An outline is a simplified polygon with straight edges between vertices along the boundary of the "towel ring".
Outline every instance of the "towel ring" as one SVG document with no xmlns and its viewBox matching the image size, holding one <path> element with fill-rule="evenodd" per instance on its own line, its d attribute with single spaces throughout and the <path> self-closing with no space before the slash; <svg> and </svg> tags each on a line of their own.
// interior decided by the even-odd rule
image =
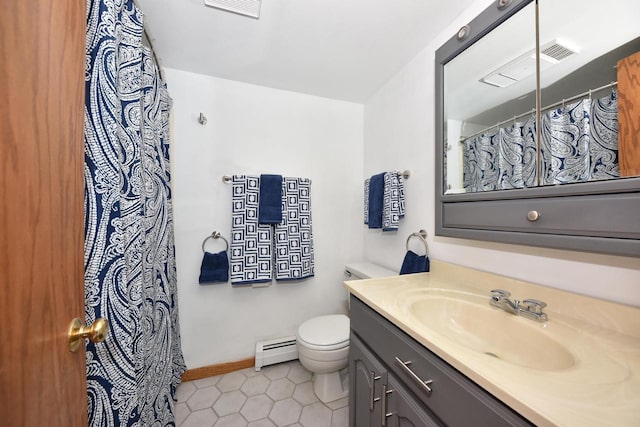
<svg viewBox="0 0 640 427">
<path fill-rule="evenodd" d="M 420 240 L 421 240 L 424 245 L 425 249 L 425 256 L 429 256 L 429 249 L 427 241 L 426 242 L 427 232 L 423 229 L 422 228 L 419 232 L 415 232 L 410 234 L 407 239 L 406 242 L 406 250 L 409 251 L 409 241 L 410 241 L 412 237 L 416 237 Z"/>
<path fill-rule="evenodd" d="M 225 242 L 226 246 L 226 248 L 227 252 L 229 248 L 229 244 L 227 240 L 222 236 L 220 232 L 214 231 L 213 230 L 212 234 L 205 238 L 203 242 L 202 243 L 202 250 L 204 254 L 205 250 L 205 245 L 208 240 L 212 238 L 215 239 L 221 239 Z"/>
</svg>

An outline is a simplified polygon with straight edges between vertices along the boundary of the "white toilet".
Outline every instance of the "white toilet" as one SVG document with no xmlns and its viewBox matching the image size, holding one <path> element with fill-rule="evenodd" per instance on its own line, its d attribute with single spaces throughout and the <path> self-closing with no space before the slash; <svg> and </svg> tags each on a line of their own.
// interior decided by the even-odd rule
<svg viewBox="0 0 640 427">
<path fill-rule="evenodd" d="M 315 317 L 304 322 L 299 326 L 296 337 L 296 343 L 300 362 L 308 370 L 313 373 L 314 392 L 321 401 L 326 403 L 346 397 L 349 391 L 347 374 L 344 369 L 348 363 L 350 324 L 349 318 L 342 314 Z M 370 263 L 359 263 L 345 266 L 345 280 L 354 280 L 398 275 L 398 273 Z"/>
</svg>

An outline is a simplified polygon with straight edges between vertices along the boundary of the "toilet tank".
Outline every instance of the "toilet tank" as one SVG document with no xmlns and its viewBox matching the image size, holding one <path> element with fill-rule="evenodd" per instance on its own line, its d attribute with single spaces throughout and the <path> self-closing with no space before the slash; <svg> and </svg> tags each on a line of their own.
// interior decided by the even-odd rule
<svg viewBox="0 0 640 427">
<path fill-rule="evenodd" d="M 383 277 L 394 276 L 398 275 L 398 272 L 390 270 L 386 268 L 373 263 L 361 262 L 363 263 L 355 263 L 346 265 L 345 270 L 345 280 L 354 280 Z"/>
<path fill-rule="evenodd" d="M 393 271 L 374 263 L 362 262 L 360 263 L 354 263 L 346 265 L 344 272 L 345 281 L 394 276 L 398 275 L 398 272 Z M 347 291 L 347 295 L 346 308 L 348 313 L 350 310 L 350 297 L 349 299 L 350 292 Z"/>
</svg>

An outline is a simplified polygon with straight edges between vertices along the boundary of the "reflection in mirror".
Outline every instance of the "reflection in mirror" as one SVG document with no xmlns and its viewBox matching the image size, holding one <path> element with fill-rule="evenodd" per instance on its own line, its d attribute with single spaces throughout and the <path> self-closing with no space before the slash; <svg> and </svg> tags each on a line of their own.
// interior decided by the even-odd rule
<svg viewBox="0 0 640 427">
<path fill-rule="evenodd" d="M 436 158 L 435 235 L 456 238 L 548 247 L 638 257 L 640 250 L 640 89 L 640 10 L 636 0 L 618 0 L 611 2 L 568 0 L 496 0 L 467 25 L 468 35 L 464 38 L 454 35 L 436 51 L 435 72 Z"/>
<path fill-rule="evenodd" d="M 535 4 L 531 3 L 483 37 L 444 66 L 444 135 L 446 139 L 445 168 L 445 190 L 446 194 L 466 192 L 487 191 L 505 188 L 521 188 L 535 183 L 535 128 L 530 118 L 535 106 L 536 71 L 535 58 Z M 501 158 L 503 162 L 518 163 L 512 169 L 512 176 L 499 176 Z M 527 138 L 520 138 L 519 148 L 507 149 L 511 159 L 501 155 L 501 147 L 509 148 L 517 133 Z M 512 101 L 525 105 L 526 116 L 516 117 L 513 108 L 507 107 Z"/>
<path fill-rule="evenodd" d="M 623 64 L 630 55 L 640 55 L 640 9 L 636 0 L 621 0 L 611 4 L 599 2 L 539 0 L 540 61 L 541 71 L 541 140 L 542 170 L 541 185 L 549 185 L 613 179 L 640 174 L 640 168 L 624 168 L 626 164 L 640 164 L 640 151 L 632 150 L 640 141 L 631 142 L 622 127 L 630 125 L 623 121 L 633 115 L 626 114 L 623 99 L 638 98 L 640 90 L 636 82 L 640 79 L 640 69 L 634 69 L 636 85 L 630 86 L 622 83 L 629 76 Z M 637 129 L 638 113 L 636 104 L 634 113 Z"/>
<path fill-rule="evenodd" d="M 536 120 L 535 3 L 529 4 L 444 66 L 444 80 L 445 194 L 479 192 L 612 179 L 640 175 L 640 140 L 631 131 L 639 128 L 637 112 L 632 115 L 634 98 L 636 111 L 640 108 L 639 85 L 626 84 L 627 94 L 620 93 L 621 68 L 627 81 L 640 80 L 640 58 L 630 60 L 632 54 L 640 55 L 640 13 L 635 0 L 620 0 L 615 7 L 599 2 L 539 0 L 541 95 L 540 130 Z M 637 67 L 621 67 L 626 62 Z M 536 141 L 537 131 L 541 141 Z"/>
</svg>

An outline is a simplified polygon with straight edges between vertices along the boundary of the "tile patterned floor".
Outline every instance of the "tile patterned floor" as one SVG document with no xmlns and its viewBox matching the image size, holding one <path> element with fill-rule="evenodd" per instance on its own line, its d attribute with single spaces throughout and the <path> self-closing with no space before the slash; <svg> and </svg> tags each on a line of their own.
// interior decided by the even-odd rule
<svg viewBox="0 0 640 427">
<path fill-rule="evenodd" d="M 182 383 L 177 389 L 176 424 L 181 427 L 274 427 L 294 426 L 313 427 L 348 427 L 348 398 L 325 404 L 319 401 L 313 391 L 310 373 L 296 360 L 267 367 L 256 373 L 253 368 L 246 369 L 219 376 Z"/>
</svg>

